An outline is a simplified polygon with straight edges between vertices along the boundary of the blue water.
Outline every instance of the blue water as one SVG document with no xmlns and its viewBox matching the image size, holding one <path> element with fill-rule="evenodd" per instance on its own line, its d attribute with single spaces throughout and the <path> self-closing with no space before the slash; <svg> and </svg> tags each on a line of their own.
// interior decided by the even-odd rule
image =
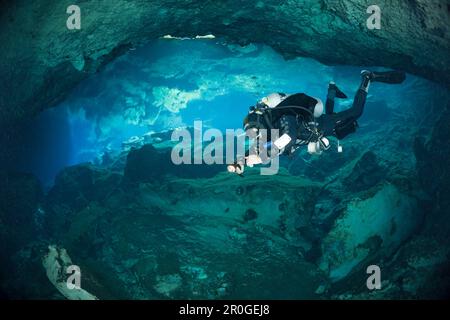
<svg viewBox="0 0 450 320">
<path fill-rule="evenodd" d="M 108 65 L 100 72 L 91 76 L 80 84 L 63 103 L 42 113 L 29 129 L 27 143 L 20 166 L 38 176 L 45 185 L 51 185 L 55 176 L 63 167 L 81 162 L 96 161 L 105 150 L 120 150 L 122 142 L 133 136 L 140 136 L 150 131 L 159 131 L 184 126 L 192 126 L 194 120 L 202 120 L 204 125 L 222 130 L 241 127 L 243 118 L 251 105 L 264 96 L 272 92 L 283 92 L 287 93 L 304 92 L 325 101 L 328 82 L 334 80 L 350 99 L 337 101 L 336 111 L 349 107 L 355 91 L 359 84 L 361 67 L 337 66 L 326 66 L 312 59 L 300 58 L 287 61 L 269 47 L 254 44 L 244 48 L 226 45 L 217 40 L 158 40 L 131 51 Z M 387 107 L 392 109 L 405 108 L 405 112 L 411 112 L 407 107 L 407 100 L 427 99 L 426 95 L 411 97 L 411 92 L 420 92 L 421 88 L 429 86 L 429 82 L 409 75 L 406 82 L 400 86 L 371 86 L 368 101 L 384 101 Z M 378 112 L 366 112 L 373 117 L 381 117 Z"/>
</svg>

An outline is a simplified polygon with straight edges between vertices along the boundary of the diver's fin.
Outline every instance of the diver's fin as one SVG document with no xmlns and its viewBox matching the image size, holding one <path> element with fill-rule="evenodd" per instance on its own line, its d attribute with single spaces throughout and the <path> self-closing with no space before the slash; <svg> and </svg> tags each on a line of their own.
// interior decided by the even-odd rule
<svg viewBox="0 0 450 320">
<path fill-rule="evenodd" d="M 347 98 L 347 95 L 340 90 L 334 82 L 330 82 L 329 85 L 329 90 L 334 90 L 335 92 L 335 97 L 340 98 Z"/>
<path fill-rule="evenodd" d="M 370 80 L 371 81 L 376 82 L 380 82 L 392 84 L 397 84 L 402 83 L 405 79 L 406 77 L 404 72 L 400 71 L 375 72 L 372 72 L 365 70 L 363 72 L 362 70 L 362 75 L 368 75 Z"/>
</svg>

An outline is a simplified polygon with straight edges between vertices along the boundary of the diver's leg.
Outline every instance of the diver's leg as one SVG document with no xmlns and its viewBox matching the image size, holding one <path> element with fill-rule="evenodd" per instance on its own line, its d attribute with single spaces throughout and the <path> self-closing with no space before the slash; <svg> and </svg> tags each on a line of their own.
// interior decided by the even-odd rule
<svg viewBox="0 0 450 320">
<path fill-rule="evenodd" d="M 367 74 L 362 74 L 361 83 L 355 95 L 352 106 L 348 109 L 335 114 L 334 119 L 335 125 L 340 123 L 346 121 L 351 118 L 355 120 L 359 118 L 362 115 L 368 91 L 370 84 L 370 76 Z"/>
<path fill-rule="evenodd" d="M 324 136 L 328 136 L 333 135 L 340 139 L 355 131 L 357 126 L 356 120 L 362 115 L 370 82 L 370 74 L 362 74 L 361 83 L 355 95 L 353 102 L 352 107 L 346 110 L 336 113 L 323 115 L 318 119 L 319 127 Z"/>
<path fill-rule="evenodd" d="M 362 115 L 367 96 L 368 92 L 368 85 L 366 88 L 365 83 L 365 79 L 363 78 L 361 85 L 358 89 L 355 95 L 352 106 L 350 109 L 344 111 L 342 115 L 341 116 L 343 119 L 348 118 L 352 118 L 357 119 Z M 367 83 L 370 84 L 370 82 Z"/>
<path fill-rule="evenodd" d="M 397 71 L 379 72 L 374 72 L 363 70 L 361 73 L 361 83 L 355 95 L 352 107 L 339 113 L 322 115 L 318 120 L 320 131 L 326 136 L 333 135 L 340 139 L 355 131 L 357 126 L 356 120 L 362 115 L 367 96 L 368 90 L 371 82 L 381 82 L 393 84 L 402 83 L 405 79 L 405 73 Z"/>
<path fill-rule="evenodd" d="M 328 91 L 327 96 L 325 107 L 326 114 L 333 114 L 334 112 L 334 100 L 336 97 L 339 98 L 347 98 L 347 96 L 338 88 L 334 82 L 330 82 L 328 87 Z"/>
<path fill-rule="evenodd" d="M 328 92 L 325 107 L 325 113 L 328 114 L 333 114 L 334 112 L 334 104 L 335 92 L 332 90 L 328 90 Z"/>
<path fill-rule="evenodd" d="M 372 72 L 364 69 L 361 73 L 361 77 L 362 77 L 360 86 L 357 91 L 351 108 L 340 113 L 337 120 L 341 120 L 342 121 L 349 118 L 358 119 L 362 115 L 368 91 L 371 82 L 380 82 L 394 84 L 402 83 L 405 79 L 405 73 L 397 71 L 379 72 Z"/>
<path fill-rule="evenodd" d="M 335 135 L 337 138 L 341 139 L 350 133 L 354 132 L 356 130 L 357 124 L 356 120 L 362 115 L 369 87 L 371 82 L 381 82 L 393 84 L 402 83 L 405 79 L 405 73 L 397 71 L 379 72 L 374 72 L 363 70 L 361 73 L 361 83 L 355 95 L 352 107 L 348 109 L 338 113 L 330 115 L 326 114 L 319 118 L 319 126 L 324 134 L 325 135 Z"/>
<path fill-rule="evenodd" d="M 334 101 L 336 93 L 332 88 L 330 88 L 331 83 L 329 84 L 326 102 L 325 107 L 325 113 L 328 114 L 333 114 L 334 112 Z"/>
</svg>

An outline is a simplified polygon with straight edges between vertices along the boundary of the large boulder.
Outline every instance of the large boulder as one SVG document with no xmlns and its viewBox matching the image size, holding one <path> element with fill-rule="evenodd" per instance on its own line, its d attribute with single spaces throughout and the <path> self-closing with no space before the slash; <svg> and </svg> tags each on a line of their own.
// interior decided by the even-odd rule
<svg viewBox="0 0 450 320">
<path fill-rule="evenodd" d="M 386 171 L 379 164 L 376 155 L 372 151 L 367 151 L 361 156 L 354 166 L 351 173 L 343 179 L 343 181 L 347 188 L 351 191 L 357 191 L 366 190 L 375 185 L 383 179 Z"/>
<path fill-rule="evenodd" d="M 152 144 L 147 144 L 138 149 L 134 149 L 129 152 L 124 170 L 124 177 L 126 182 L 136 183 L 143 182 L 156 182 L 170 175 L 185 178 L 194 178 L 211 177 L 220 172 L 226 170 L 225 165 L 186 164 L 175 165 L 171 158 L 172 148 L 157 149 Z"/>
<path fill-rule="evenodd" d="M 84 207 L 91 201 L 102 201 L 111 192 L 118 187 L 122 179 L 122 175 L 110 172 L 109 170 L 96 167 L 87 163 L 64 168 L 56 177 L 54 186 L 49 190 L 47 198 L 50 202 L 64 204 L 74 209 L 78 210 Z"/>
<path fill-rule="evenodd" d="M 102 202 L 112 193 L 117 191 L 122 181 L 122 175 L 117 173 L 113 173 L 108 170 L 98 168 L 90 164 L 80 164 L 63 169 L 56 177 L 54 186 L 50 189 L 45 200 L 45 205 L 47 229 L 53 235 L 64 233 L 70 224 L 75 214 L 93 202 Z"/>
<path fill-rule="evenodd" d="M 49 292 L 44 282 L 41 282 L 43 273 L 39 273 L 39 263 L 35 261 L 39 255 L 39 246 L 33 245 L 42 235 L 44 213 L 41 207 L 43 199 L 43 193 L 39 181 L 31 174 L 15 172 L 0 172 L 0 297 L 11 299 L 36 298 L 48 297 Z"/>
<path fill-rule="evenodd" d="M 448 206 L 450 203 L 447 196 L 450 191 L 450 175 L 448 163 L 450 156 L 450 145 L 449 141 L 450 133 L 450 124 L 448 119 L 450 118 L 450 108 L 441 114 L 432 131 L 431 135 L 427 141 L 422 137 L 417 137 L 414 146 L 414 150 L 417 161 L 417 168 L 420 180 L 425 190 L 436 200 L 446 204 Z"/>
<path fill-rule="evenodd" d="M 325 280 L 323 273 L 304 257 L 311 246 L 298 229 L 308 226 L 319 185 L 298 177 L 294 177 L 283 172 L 276 176 L 263 176 L 255 169 L 249 169 L 244 179 L 224 173 L 211 178 L 193 179 L 173 178 L 161 180 L 158 184 L 141 182 L 136 188 L 129 188 L 124 191 L 133 194 L 133 202 L 123 201 L 118 194 L 110 194 L 107 201 L 109 208 L 93 203 L 76 214 L 61 241 L 73 260 L 88 274 L 95 275 L 96 282 L 88 280 L 85 289 L 100 298 L 170 299 L 177 298 L 317 298 L 316 290 Z M 102 284 L 94 286 L 95 282 Z"/>
<path fill-rule="evenodd" d="M 412 235 L 422 223 L 424 213 L 420 210 L 416 199 L 399 191 L 393 184 L 381 184 L 367 191 L 364 198 L 356 198 L 348 202 L 343 210 L 342 214 L 335 222 L 333 227 L 322 242 L 323 255 L 320 261 L 320 267 L 327 272 L 332 281 L 338 281 L 349 275 L 352 271 L 360 269 L 363 265 L 367 267 L 371 259 L 378 258 L 377 263 L 383 258 L 388 258 L 398 249 L 400 245 Z"/>
</svg>

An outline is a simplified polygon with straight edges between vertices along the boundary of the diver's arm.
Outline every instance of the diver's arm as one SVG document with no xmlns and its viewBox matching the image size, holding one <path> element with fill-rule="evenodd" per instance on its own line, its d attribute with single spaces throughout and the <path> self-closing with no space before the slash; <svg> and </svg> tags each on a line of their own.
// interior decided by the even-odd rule
<svg viewBox="0 0 450 320">
<path fill-rule="evenodd" d="M 263 161 L 259 155 L 257 151 L 258 139 L 251 147 L 246 150 L 244 156 L 237 159 L 234 163 L 227 166 L 227 170 L 231 173 L 237 173 L 238 175 L 242 175 L 244 171 L 245 166 L 253 167 L 254 165 L 263 163 Z"/>
<path fill-rule="evenodd" d="M 267 163 L 280 155 L 284 152 L 286 146 L 289 145 L 292 139 L 289 135 L 285 133 L 274 142 L 270 141 L 264 144 L 265 145 L 258 146 L 259 141 L 257 140 L 245 153 L 244 157 L 237 160 L 234 163 L 227 166 L 227 170 L 232 173 L 236 173 L 242 175 L 244 171 L 245 166 L 253 167 L 255 165 Z"/>
</svg>

